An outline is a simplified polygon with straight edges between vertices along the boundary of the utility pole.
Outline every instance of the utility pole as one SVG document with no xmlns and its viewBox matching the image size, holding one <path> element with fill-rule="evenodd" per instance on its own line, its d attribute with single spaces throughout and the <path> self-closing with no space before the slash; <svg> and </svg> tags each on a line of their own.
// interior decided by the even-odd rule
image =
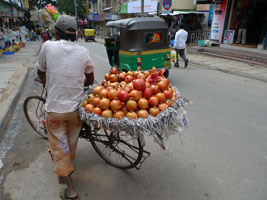
<svg viewBox="0 0 267 200">
<path fill-rule="evenodd" d="M 157 16 L 160 16 L 160 14 L 162 11 L 162 0 L 159 0 L 157 6 Z"/>
<path fill-rule="evenodd" d="M 141 0 L 141 17 L 144 17 L 144 0 Z"/>
<path fill-rule="evenodd" d="M 74 0 L 74 4 L 75 12 L 75 18 L 77 22 L 77 9 L 76 0 Z"/>
</svg>

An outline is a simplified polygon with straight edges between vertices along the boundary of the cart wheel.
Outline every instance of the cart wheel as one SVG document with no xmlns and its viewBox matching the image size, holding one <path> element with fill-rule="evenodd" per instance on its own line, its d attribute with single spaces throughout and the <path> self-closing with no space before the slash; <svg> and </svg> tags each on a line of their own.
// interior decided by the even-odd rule
<svg viewBox="0 0 267 200">
<path fill-rule="evenodd" d="M 163 75 L 167 78 L 168 78 L 169 74 L 169 70 L 166 70 Z"/>
<path fill-rule="evenodd" d="M 141 161 L 143 154 L 143 147 L 138 136 L 132 136 L 127 133 L 123 131 L 117 132 L 111 132 L 107 130 L 102 129 L 96 132 L 92 131 L 92 136 L 90 139 L 92 145 L 95 150 L 99 155 L 102 158 L 108 163 L 115 167 L 122 169 L 127 169 L 134 168 Z"/>
</svg>

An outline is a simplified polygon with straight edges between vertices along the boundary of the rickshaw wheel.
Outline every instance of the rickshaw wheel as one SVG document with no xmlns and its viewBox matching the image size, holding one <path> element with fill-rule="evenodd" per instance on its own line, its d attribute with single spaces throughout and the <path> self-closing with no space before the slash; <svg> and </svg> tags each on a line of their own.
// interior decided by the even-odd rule
<svg viewBox="0 0 267 200">
<path fill-rule="evenodd" d="M 169 74 L 169 70 L 166 70 L 163 75 L 167 78 L 168 78 Z"/>
</svg>

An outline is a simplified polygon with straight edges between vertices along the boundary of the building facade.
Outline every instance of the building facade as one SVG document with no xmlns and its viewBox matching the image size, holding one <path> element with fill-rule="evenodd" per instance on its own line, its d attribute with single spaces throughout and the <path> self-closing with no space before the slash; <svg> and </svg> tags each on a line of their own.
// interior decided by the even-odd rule
<svg viewBox="0 0 267 200">
<path fill-rule="evenodd" d="M 261 48 L 264 42 L 267 38 L 267 0 L 216 0 L 214 7 L 214 15 L 211 30 L 211 39 L 214 43 L 221 44 L 219 43 L 234 44 L 237 42 L 238 33 L 240 28 L 241 21 L 246 21 L 247 23 L 245 27 L 246 31 L 246 42 L 241 46 L 252 48 Z"/>
<path fill-rule="evenodd" d="M 5 0 L 1 2 L 0 3 L 0 27 L 12 29 L 17 27 L 20 26 L 21 22 L 23 21 L 24 15 L 24 11 L 25 7 L 24 5 L 24 1 L 16 0 Z"/>
</svg>

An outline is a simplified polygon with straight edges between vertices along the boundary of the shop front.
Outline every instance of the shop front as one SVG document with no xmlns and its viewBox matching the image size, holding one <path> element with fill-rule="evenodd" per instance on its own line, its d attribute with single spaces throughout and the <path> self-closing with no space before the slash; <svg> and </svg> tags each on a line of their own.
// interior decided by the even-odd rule
<svg viewBox="0 0 267 200">
<path fill-rule="evenodd" d="M 214 8 L 214 15 L 211 30 L 211 39 L 213 43 L 218 44 L 222 43 L 232 45 L 250 48 L 262 48 L 267 36 L 267 0 L 216 0 Z"/>
<path fill-rule="evenodd" d="M 232 5 L 231 13 L 229 17 L 229 21 L 228 28 L 235 31 L 233 43 L 242 45 L 245 47 L 256 48 L 264 43 L 264 39 L 266 38 L 267 28 L 267 0 L 233 0 Z"/>
</svg>

